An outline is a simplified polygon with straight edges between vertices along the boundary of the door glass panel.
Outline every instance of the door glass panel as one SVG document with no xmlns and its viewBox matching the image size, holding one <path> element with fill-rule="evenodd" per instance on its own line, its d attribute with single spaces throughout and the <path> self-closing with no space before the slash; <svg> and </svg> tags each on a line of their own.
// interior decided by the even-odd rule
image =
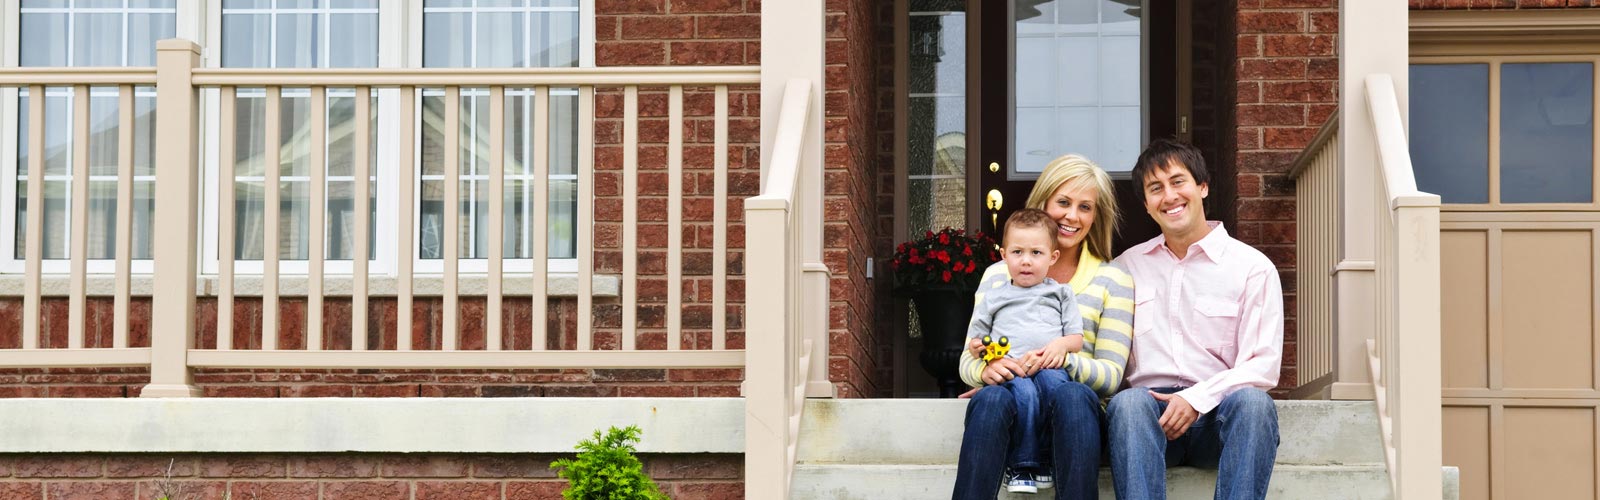
<svg viewBox="0 0 1600 500">
<path fill-rule="evenodd" d="M 907 102 L 908 221 L 906 237 L 943 227 L 965 227 L 966 157 L 966 134 L 967 20 L 964 2 L 948 1 L 917 1 L 911 6 L 909 25 L 908 97 Z"/>
<path fill-rule="evenodd" d="M 1501 65 L 1500 162 L 1501 203 L 1587 203 L 1593 200 L 1593 64 L 1587 63 L 1552 63 L 1506 64 Z"/>
<path fill-rule="evenodd" d="M 1047 0 L 1018 0 L 1014 6 L 1016 46 L 1014 150 L 1011 179 L 1034 178 L 1050 160 L 1068 153 L 1083 154 L 1109 171 L 1130 171 L 1142 142 L 1142 114 L 1143 88 L 1140 25 L 1141 7 L 1127 5 L 1127 0 Z"/>
<path fill-rule="evenodd" d="M 1488 201 L 1489 70 L 1487 64 L 1464 64 L 1422 65 L 1410 66 L 1410 151 L 1419 190 L 1438 194 L 1444 203 L 1484 203 Z"/>
</svg>

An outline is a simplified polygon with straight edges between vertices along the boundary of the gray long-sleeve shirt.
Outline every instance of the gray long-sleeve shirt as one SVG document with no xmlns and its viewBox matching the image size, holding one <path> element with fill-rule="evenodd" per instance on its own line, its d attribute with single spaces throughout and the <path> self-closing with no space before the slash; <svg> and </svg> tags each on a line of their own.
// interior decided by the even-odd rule
<svg viewBox="0 0 1600 500">
<path fill-rule="evenodd" d="M 975 311 L 968 330 L 968 339 L 979 338 L 987 334 L 1008 337 L 1010 345 L 1009 358 L 1017 358 L 1030 351 L 1042 348 L 1053 339 L 1068 335 L 1082 335 L 1083 322 L 1071 288 L 1047 277 L 1041 284 L 1025 288 L 1017 286 L 1007 280 L 998 287 L 987 291 Z"/>
</svg>

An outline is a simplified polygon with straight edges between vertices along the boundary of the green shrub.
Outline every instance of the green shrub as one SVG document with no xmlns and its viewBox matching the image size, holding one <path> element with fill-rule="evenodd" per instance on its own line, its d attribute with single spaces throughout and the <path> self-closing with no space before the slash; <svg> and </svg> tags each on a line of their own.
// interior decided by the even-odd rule
<svg viewBox="0 0 1600 500">
<path fill-rule="evenodd" d="M 564 500 L 633 500 L 638 499 L 655 500 L 667 498 L 643 471 L 642 463 L 633 454 L 635 450 L 633 444 L 639 440 L 641 432 L 637 425 L 624 428 L 610 427 L 602 436 L 602 431 L 596 430 L 592 439 L 583 440 L 575 447 L 579 452 L 575 459 L 559 459 L 551 464 L 561 478 L 568 480 L 569 486 L 562 493 Z"/>
</svg>

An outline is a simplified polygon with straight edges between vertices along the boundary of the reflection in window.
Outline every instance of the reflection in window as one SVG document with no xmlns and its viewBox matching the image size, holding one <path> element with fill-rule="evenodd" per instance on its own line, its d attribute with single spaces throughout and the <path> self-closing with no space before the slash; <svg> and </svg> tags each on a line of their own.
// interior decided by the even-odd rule
<svg viewBox="0 0 1600 500">
<path fill-rule="evenodd" d="M 911 43 L 909 47 L 907 114 L 908 234 L 898 237 L 914 237 L 930 230 L 965 226 L 966 176 L 966 55 L 967 19 L 960 2 L 930 2 L 916 2 L 929 11 L 910 11 L 909 31 Z"/>
<path fill-rule="evenodd" d="M 573 88 L 550 88 L 549 151 L 533 151 L 533 89 L 506 89 L 505 207 L 503 253 L 506 258 L 530 258 L 534 243 L 545 240 L 549 259 L 576 258 L 577 89 Z M 426 67 L 576 67 L 579 63 L 579 6 L 577 0 L 427 0 L 423 9 L 423 60 Z M 462 89 L 460 102 L 459 173 L 458 247 L 463 258 L 487 258 L 489 213 L 488 139 L 490 134 L 488 89 Z M 444 141 L 444 92 L 440 89 L 424 89 L 422 102 L 423 128 L 420 217 L 419 258 L 442 259 L 445 178 L 442 148 Z M 536 155 L 548 155 L 547 193 L 535 192 L 531 165 Z M 547 226 L 543 235 L 535 234 L 536 226 L 531 219 L 534 202 L 547 204 Z"/>
<path fill-rule="evenodd" d="M 1419 190 L 1440 195 L 1443 203 L 1483 203 L 1488 201 L 1489 68 L 1487 64 L 1419 65 L 1410 67 L 1410 150 Z"/>
<path fill-rule="evenodd" d="M 1500 123 L 1500 165 L 1501 203 L 1587 203 L 1592 201 L 1593 157 L 1593 86 L 1594 71 L 1592 63 L 1556 63 L 1502 64 L 1501 69 Z"/>
<path fill-rule="evenodd" d="M 1140 9 L 1115 0 L 1040 1 L 1031 5 L 1018 5 L 1015 14 L 1015 141 L 1014 171 L 1035 176 L 1051 160 L 1069 152 L 1083 155 L 1110 171 L 1129 171 L 1142 147 L 1142 93 Z"/>
<path fill-rule="evenodd" d="M 175 0 L 24 0 L 20 1 L 19 62 L 23 67 L 155 66 L 155 41 L 176 36 Z M 12 181 L 15 194 L 12 256 L 24 257 L 27 218 L 27 186 L 31 154 L 44 155 L 42 253 L 44 259 L 70 259 L 70 212 L 74 157 L 73 138 L 76 99 L 72 87 L 45 88 L 44 151 L 31 151 L 29 121 L 33 96 L 25 87 L 19 91 L 17 133 L 17 175 Z M 112 259 L 115 255 L 118 166 L 120 103 L 116 87 L 91 87 L 89 109 L 89 179 L 87 259 Z M 132 225 L 132 259 L 151 259 L 151 216 L 153 209 L 154 87 L 135 87 Z"/>
</svg>

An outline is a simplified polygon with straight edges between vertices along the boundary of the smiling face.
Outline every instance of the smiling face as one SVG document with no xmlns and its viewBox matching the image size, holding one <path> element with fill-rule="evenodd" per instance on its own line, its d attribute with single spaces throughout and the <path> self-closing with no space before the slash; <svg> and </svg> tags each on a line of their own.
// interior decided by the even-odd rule
<svg viewBox="0 0 1600 500">
<path fill-rule="evenodd" d="M 1013 284 L 1020 287 L 1030 287 L 1041 283 L 1045 278 L 1051 265 L 1059 258 L 1060 252 L 1054 248 L 1052 239 L 1056 236 L 1037 226 L 1007 227 L 1005 236 L 1004 256 Z"/>
<path fill-rule="evenodd" d="M 1056 225 L 1056 236 L 1058 247 L 1067 255 L 1074 255 L 1089 233 L 1094 223 L 1098 189 L 1087 183 L 1078 183 L 1068 182 L 1063 184 L 1051 196 L 1042 208 Z"/>
<path fill-rule="evenodd" d="M 1143 180 L 1144 204 L 1147 212 L 1157 223 L 1168 240 L 1189 242 L 1198 241 L 1196 234 L 1203 235 L 1207 227 L 1202 200 L 1208 195 L 1208 184 L 1196 182 L 1189 169 L 1179 162 L 1171 161 L 1163 168 L 1152 168 Z"/>
</svg>

